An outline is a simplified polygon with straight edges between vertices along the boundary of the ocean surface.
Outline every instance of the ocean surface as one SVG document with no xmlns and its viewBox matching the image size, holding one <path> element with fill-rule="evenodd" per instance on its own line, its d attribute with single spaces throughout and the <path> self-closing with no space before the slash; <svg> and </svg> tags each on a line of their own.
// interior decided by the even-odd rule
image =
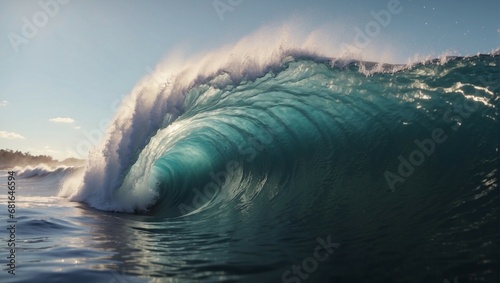
<svg viewBox="0 0 500 283">
<path fill-rule="evenodd" d="M 498 51 L 478 56 L 440 58 L 407 65 L 392 65 L 342 59 L 337 60 L 307 52 L 285 51 L 268 61 L 235 60 L 209 69 L 186 68 L 172 75 L 168 70 L 141 82 L 123 102 L 103 136 L 102 142 L 91 151 L 87 166 L 51 168 L 43 167 L 16 168 L 16 275 L 7 274 L 8 239 L 7 208 L 7 170 L 0 172 L 0 204 L 2 249 L 0 282 L 121 282 L 484 282 L 499 282 L 499 129 L 500 55 Z"/>
</svg>

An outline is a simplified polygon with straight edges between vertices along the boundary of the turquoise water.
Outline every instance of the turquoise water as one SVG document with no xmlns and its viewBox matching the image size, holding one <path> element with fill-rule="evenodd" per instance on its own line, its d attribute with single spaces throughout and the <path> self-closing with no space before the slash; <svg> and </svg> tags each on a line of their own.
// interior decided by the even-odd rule
<svg viewBox="0 0 500 283">
<path fill-rule="evenodd" d="M 409 66 L 381 65 L 356 61 L 336 61 L 312 55 L 291 53 L 257 71 L 247 66 L 237 75 L 225 69 L 198 77 L 181 86 L 176 80 L 157 87 L 146 87 L 131 96 L 132 111 L 119 112 L 102 145 L 92 153 L 88 167 L 50 173 L 34 170 L 20 174 L 18 224 L 19 251 L 17 275 L 1 274 L 2 282 L 30 282 L 44 277 L 44 282 L 273 282 L 451 282 L 498 282 L 499 234 L 498 150 L 499 54 L 436 60 Z M 6 210 L 4 193 L 0 210 Z"/>
</svg>

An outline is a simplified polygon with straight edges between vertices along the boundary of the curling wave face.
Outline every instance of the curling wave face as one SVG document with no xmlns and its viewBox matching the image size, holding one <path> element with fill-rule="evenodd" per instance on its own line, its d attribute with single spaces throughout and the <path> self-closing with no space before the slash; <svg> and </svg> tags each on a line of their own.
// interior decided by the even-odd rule
<svg viewBox="0 0 500 283">
<path fill-rule="evenodd" d="M 87 202 L 96 208 L 120 211 L 145 211 L 151 208 L 173 216 L 196 210 L 206 204 L 224 206 L 231 200 L 238 202 L 249 199 L 263 191 L 271 198 L 284 192 L 294 199 L 303 191 L 314 190 L 326 183 L 332 188 L 368 186 L 383 191 L 404 185 L 405 176 L 396 174 L 398 156 L 418 146 L 414 139 L 431 137 L 434 129 L 443 129 L 443 136 L 467 133 L 468 127 L 457 130 L 467 119 L 465 126 L 481 124 L 485 130 L 484 139 L 494 145 L 493 131 L 485 131 L 496 124 L 494 115 L 498 82 L 496 72 L 498 56 L 494 54 L 467 58 L 453 58 L 444 63 L 436 61 L 412 66 L 385 65 L 355 61 L 335 61 L 302 52 L 289 51 L 276 63 L 249 74 L 242 72 L 233 77 L 231 72 L 220 70 L 213 75 L 197 79 L 184 88 L 173 82 L 157 88 L 147 86 L 131 95 L 135 105 L 133 111 L 119 112 L 109 130 L 106 141 L 90 157 L 91 162 L 81 179 L 78 190 L 71 192 L 71 199 Z M 416 173 L 424 175 L 437 169 L 429 164 Z M 484 74 L 480 76 L 469 76 L 471 72 Z M 477 142 L 467 138 L 464 142 Z"/>
</svg>

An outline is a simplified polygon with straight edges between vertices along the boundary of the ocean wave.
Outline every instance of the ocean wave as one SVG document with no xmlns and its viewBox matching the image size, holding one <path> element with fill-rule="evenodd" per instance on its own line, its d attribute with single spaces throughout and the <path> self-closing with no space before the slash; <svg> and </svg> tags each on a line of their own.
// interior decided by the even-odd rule
<svg viewBox="0 0 500 283">
<path fill-rule="evenodd" d="M 306 208 L 318 199 L 308 196 L 310 191 L 339 190 L 359 190 L 360 186 L 388 192 L 392 189 L 388 184 L 386 172 L 398 168 L 399 156 L 416 147 L 415 140 L 427 138 L 436 129 L 442 129 L 448 137 L 460 127 L 463 140 L 458 143 L 450 143 L 449 147 L 469 146 L 479 142 L 482 147 L 471 157 L 475 162 L 494 148 L 490 131 L 496 127 L 498 122 L 494 110 L 498 103 L 498 52 L 468 57 L 445 57 L 399 65 L 369 62 L 350 57 L 333 57 L 329 53 L 281 39 L 258 46 L 252 42 L 263 42 L 261 33 L 244 39 L 234 45 L 186 60 L 181 60 L 173 56 L 160 65 L 153 75 L 142 80 L 122 103 L 107 131 L 104 141 L 90 154 L 87 168 L 64 181 L 60 194 L 73 200 L 85 202 L 98 209 L 125 212 L 147 212 L 170 216 L 190 215 L 209 210 L 216 214 L 225 211 L 243 211 L 254 206 L 256 199 L 265 199 L 289 213 L 291 203 L 300 199 Z M 428 176 L 450 157 L 440 152 L 432 164 L 420 171 L 419 176 Z M 27 175 L 43 174 L 46 170 L 31 170 Z M 466 113 L 455 109 L 455 105 L 472 110 Z M 452 175 L 461 173 L 462 167 L 450 170 Z M 483 135 L 485 139 L 468 137 L 474 133 Z M 482 125 L 474 129 L 470 125 Z"/>
<path fill-rule="evenodd" d="M 16 167 L 11 170 L 16 172 L 18 177 L 22 178 L 49 177 L 57 177 L 61 178 L 77 171 L 83 169 L 83 167 L 64 166 L 60 166 L 54 167 L 41 164 L 41 165 L 36 166 Z"/>
</svg>

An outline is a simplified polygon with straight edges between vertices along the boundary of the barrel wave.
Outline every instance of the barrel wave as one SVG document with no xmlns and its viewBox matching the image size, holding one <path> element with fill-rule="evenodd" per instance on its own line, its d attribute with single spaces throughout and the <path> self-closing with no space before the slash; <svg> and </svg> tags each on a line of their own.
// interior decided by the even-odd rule
<svg viewBox="0 0 500 283">
<path fill-rule="evenodd" d="M 199 240 L 210 233 L 224 235 L 237 241 L 229 246 L 214 241 L 208 252 L 218 260 L 209 267 L 202 265 L 195 268 L 223 271 L 225 275 L 244 274 L 254 276 L 276 272 L 286 283 L 302 277 L 286 272 L 286 268 L 312 255 L 318 237 L 330 237 L 340 245 L 325 263 L 319 263 L 318 272 L 307 274 L 311 278 L 331 280 L 344 278 L 352 283 L 367 274 L 381 282 L 388 278 L 396 278 L 398 282 L 438 282 L 456 275 L 492 280 L 499 275 L 492 271 L 497 263 L 493 246 L 498 242 L 498 231 L 495 227 L 498 214 L 498 160 L 499 53 L 429 60 L 409 65 L 393 65 L 348 59 L 336 59 L 300 49 L 280 49 L 264 58 L 232 58 L 217 64 L 205 58 L 203 62 L 182 67 L 172 64 L 158 70 L 153 77 L 145 78 L 125 100 L 110 126 L 103 143 L 91 153 L 86 169 L 65 181 L 60 194 L 102 210 L 151 215 L 156 222 L 147 228 L 157 232 L 168 221 L 198 226 L 192 237 Z M 403 260 L 409 264 L 402 267 L 396 264 Z"/>
</svg>

